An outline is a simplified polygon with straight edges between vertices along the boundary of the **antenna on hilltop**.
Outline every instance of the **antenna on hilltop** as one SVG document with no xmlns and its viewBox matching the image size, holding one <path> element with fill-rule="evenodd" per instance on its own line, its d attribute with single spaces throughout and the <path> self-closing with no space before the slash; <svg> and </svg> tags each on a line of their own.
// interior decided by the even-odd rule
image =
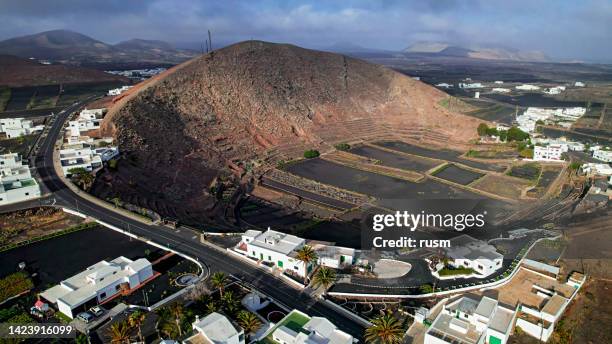
<svg viewBox="0 0 612 344">
<path fill-rule="evenodd" d="M 210 49 L 211 53 L 213 49 L 212 46 L 212 42 L 211 33 L 209 29 L 208 31 L 208 40 L 210 47 Z"/>
</svg>

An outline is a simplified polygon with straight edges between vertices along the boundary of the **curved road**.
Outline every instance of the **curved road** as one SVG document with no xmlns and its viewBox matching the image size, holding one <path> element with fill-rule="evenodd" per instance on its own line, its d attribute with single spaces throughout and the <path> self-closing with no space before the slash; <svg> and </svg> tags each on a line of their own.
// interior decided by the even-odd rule
<svg viewBox="0 0 612 344">
<path fill-rule="evenodd" d="M 363 337 L 364 327 L 340 312 L 327 306 L 323 303 L 289 286 L 281 280 L 237 258 L 200 243 L 199 238 L 199 233 L 186 229 L 180 229 L 174 230 L 163 226 L 153 225 L 147 225 L 89 201 L 67 187 L 59 177 L 53 166 L 53 158 L 54 146 L 66 121 L 70 114 L 80 109 L 84 103 L 77 103 L 58 113 L 35 158 L 35 168 L 43 184 L 53 196 L 37 203 L 51 203 L 73 209 L 92 217 L 128 231 L 196 258 L 205 264 L 213 271 L 222 271 L 235 276 L 289 308 L 298 309 L 312 316 L 323 316 L 334 322 L 341 329 L 359 339 Z"/>
</svg>

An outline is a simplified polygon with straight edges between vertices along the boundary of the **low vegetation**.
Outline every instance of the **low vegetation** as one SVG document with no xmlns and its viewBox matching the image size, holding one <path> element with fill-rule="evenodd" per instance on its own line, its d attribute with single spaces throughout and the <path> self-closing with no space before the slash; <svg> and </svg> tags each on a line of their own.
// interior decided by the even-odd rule
<svg viewBox="0 0 612 344">
<path fill-rule="evenodd" d="M 498 130 L 494 127 L 488 127 L 485 123 L 481 123 L 477 128 L 478 136 L 495 136 L 499 137 L 501 141 L 508 142 L 518 142 L 527 141 L 529 138 L 529 134 L 514 126 L 507 130 Z"/>
<path fill-rule="evenodd" d="M 22 272 L 17 272 L 0 279 L 0 302 L 10 298 L 33 288 L 34 286 L 32 281 L 26 273 Z"/>
<path fill-rule="evenodd" d="M 320 156 L 320 152 L 317 150 L 306 150 L 304 153 L 304 158 L 311 159 L 311 158 L 315 158 Z"/>
<path fill-rule="evenodd" d="M 475 272 L 474 271 L 474 270 L 470 268 L 464 267 L 458 267 L 446 266 L 437 272 L 440 276 L 444 276 L 465 275 L 469 275 Z"/>
<path fill-rule="evenodd" d="M 345 143 L 338 143 L 340 144 L 336 144 L 335 147 L 337 150 L 346 151 L 350 150 L 351 146 L 349 144 Z"/>
</svg>

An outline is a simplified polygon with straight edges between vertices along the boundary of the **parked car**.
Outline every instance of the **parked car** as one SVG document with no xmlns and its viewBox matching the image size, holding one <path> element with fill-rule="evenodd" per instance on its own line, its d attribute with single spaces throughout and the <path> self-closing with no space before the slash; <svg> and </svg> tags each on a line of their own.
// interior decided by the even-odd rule
<svg viewBox="0 0 612 344">
<path fill-rule="evenodd" d="M 86 323 L 87 323 L 91 322 L 94 318 L 94 315 L 89 312 L 82 312 L 77 315 L 77 318 L 81 320 Z"/>
<path fill-rule="evenodd" d="M 98 317 L 100 316 L 104 313 L 104 309 L 102 307 L 98 306 L 95 306 L 89 309 L 90 314 L 91 312 L 94 316 Z"/>
</svg>

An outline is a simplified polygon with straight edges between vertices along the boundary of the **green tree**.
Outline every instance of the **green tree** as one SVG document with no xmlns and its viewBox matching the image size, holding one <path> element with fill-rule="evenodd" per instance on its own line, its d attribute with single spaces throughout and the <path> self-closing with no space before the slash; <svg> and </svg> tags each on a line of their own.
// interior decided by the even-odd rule
<svg viewBox="0 0 612 344">
<path fill-rule="evenodd" d="M 218 289 L 220 294 L 220 297 L 223 297 L 223 291 L 228 279 L 226 274 L 224 272 L 218 271 L 213 274 L 211 278 L 211 282 L 213 286 L 214 287 Z"/>
<path fill-rule="evenodd" d="M 366 343 L 379 344 L 398 344 L 402 343 L 404 332 L 401 322 L 388 312 L 376 318 L 371 321 L 372 326 L 366 329 L 364 338 L 365 338 Z"/>
<path fill-rule="evenodd" d="M 485 136 L 487 134 L 487 130 L 489 129 L 486 123 L 480 123 L 477 128 L 477 132 L 479 136 Z"/>
<path fill-rule="evenodd" d="M 575 170 L 579 170 L 582 165 L 582 163 L 580 162 L 572 162 L 570 165 L 570 169 Z"/>
<path fill-rule="evenodd" d="M 139 310 L 138 310 L 128 316 L 128 322 L 131 328 L 136 328 L 138 332 L 138 337 L 140 342 L 144 342 L 144 339 L 142 333 L 142 324 L 143 324 L 146 317 L 145 313 Z"/>
<path fill-rule="evenodd" d="M 254 314 L 250 312 L 242 310 L 244 311 L 239 312 L 237 316 L 237 320 L 238 324 L 244 331 L 248 339 L 251 333 L 255 333 L 261 326 L 261 322 L 258 317 Z"/>
<path fill-rule="evenodd" d="M 315 286 L 323 286 L 327 290 L 336 280 L 336 274 L 335 270 L 326 267 L 322 267 L 318 269 L 313 278 L 313 282 Z"/>
<path fill-rule="evenodd" d="M 311 246 L 306 245 L 296 251 L 296 259 L 300 261 L 304 264 L 306 273 L 306 277 L 307 279 L 308 272 L 308 268 L 310 264 L 316 261 L 318 257 L 316 253 L 312 248 Z"/>
<path fill-rule="evenodd" d="M 76 184 L 86 191 L 92 186 L 94 180 L 94 176 L 84 168 L 78 167 L 80 168 L 73 168 L 68 170 L 68 172 L 71 176 L 71 178 L 74 182 Z"/>
<path fill-rule="evenodd" d="M 529 138 L 529 134 L 523 131 L 514 125 L 513 127 L 508 130 L 507 135 L 507 140 L 510 141 L 524 141 L 528 139 Z"/>
<path fill-rule="evenodd" d="M 304 153 L 304 157 L 308 159 L 312 158 L 316 158 L 316 157 L 320 156 L 320 152 L 317 150 L 306 150 Z"/>
</svg>

